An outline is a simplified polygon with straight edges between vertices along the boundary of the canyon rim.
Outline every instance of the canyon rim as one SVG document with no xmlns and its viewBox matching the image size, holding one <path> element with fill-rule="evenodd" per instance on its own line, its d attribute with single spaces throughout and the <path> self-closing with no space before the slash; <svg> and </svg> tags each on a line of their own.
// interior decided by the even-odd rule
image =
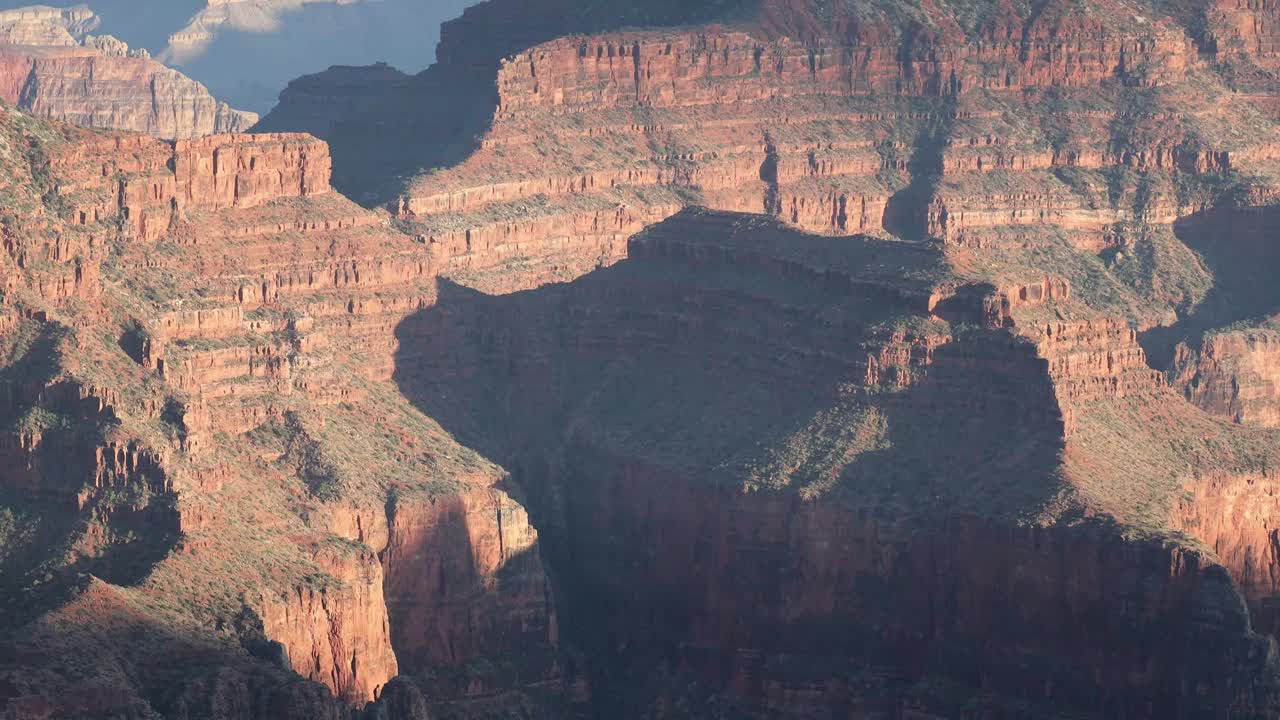
<svg viewBox="0 0 1280 720">
<path fill-rule="evenodd" d="M 293 80 L 260 119 L 113 36 L 100 35 L 93 8 L 14 8 L 0 14 L 0 711 L 6 720 L 196 718 L 378 720 L 561 718 L 682 719 L 1257 719 L 1280 717 L 1280 287 L 1280 6 L 1270 0 L 486 0 L 445 21 L 429 68 L 339 65 Z M 271 14 L 257 1 L 191 8 L 203 43 L 236 18 Z"/>
</svg>

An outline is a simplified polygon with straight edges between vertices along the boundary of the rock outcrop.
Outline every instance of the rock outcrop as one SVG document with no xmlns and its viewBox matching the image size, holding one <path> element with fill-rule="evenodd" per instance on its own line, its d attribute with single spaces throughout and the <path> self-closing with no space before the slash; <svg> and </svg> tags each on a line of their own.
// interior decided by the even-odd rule
<svg viewBox="0 0 1280 720">
<path fill-rule="evenodd" d="M 314 559 L 323 572 L 341 583 L 332 587 L 298 586 L 282 597 L 264 599 L 262 622 L 266 636 L 281 645 L 293 670 L 332 689 L 338 697 L 358 705 L 374 700 L 386 682 L 398 674 L 397 658 L 392 651 L 386 601 L 383 596 L 383 572 L 376 555 L 370 551 L 339 546 L 318 548 Z"/>
<path fill-rule="evenodd" d="M 44 6 L 33 6 L 17 9 L 0 11 L 0 40 L 7 44 L 33 46 L 58 46 L 73 47 L 79 44 L 77 38 L 84 37 L 97 28 L 100 21 L 90 9 L 84 6 L 63 9 Z"/>
<path fill-rule="evenodd" d="M 1236 135 L 1218 120 L 1187 112 L 1183 96 L 1199 86 L 1242 115 L 1256 116 L 1255 103 L 1204 74 L 1195 34 L 1158 10 L 1112 24 L 1105 13 L 1051 6 L 1030 16 L 997 4 L 976 21 L 946 10 L 906 22 L 887 9 L 841 8 L 830 18 L 803 4 L 761 1 L 738 13 L 718 8 L 732 22 L 690 30 L 608 32 L 577 38 L 550 39 L 567 31 L 608 29 L 608 12 L 596 7 L 576 13 L 554 6 L 535 21 L 519 3 L 485 3 L 445 26 L 437 65 L 413 78 L 385 68 L 339 68 L 294 82 L 260 127 L 265 130 L 305 129 L 329 140 L 335 147 L 337 187 L 369 203 L 382 202 L 431 244 L 469 245 L 468 266 L 487 268 L 468 281 L 484 287 L 494 263 L 522 265 L 535 283 L 616 260 L 632 227 L 603 220 L 615 211 L 648 224 L 692 203 L 727 210 L 772 213 L 804 229 L 827 233 L 883 232 L 915 238 L 937 237 L 959 246 L 1009 244 L 1003 238 L 1051 226 L 1079 247 L 1099 251 L 1115 245 L 1119 229 L 1136 222 L 1168 223 L 1212 204 L 1215 184 L 1226 188 L 1238 174 L 1270 173 L 1280 145 L 1269 120 L 1256 135 Z M 652 9 L 652 22 L 678 24 L 716 15 L 716 6 Z M 1139 176 L 1186 175 L 1204 191 L 1188 194 L 1185 182 L 1139 180 Z M 422 127 L 433 128 L 431 146 L 414 139 Z M 612 22 L 626 25 L 629 5 L 621 3 Z M 397 189 L 384 178 L 418 172 Z M 456 99 L 446 107 L 430 99 L 444 95 Z M 1248 63 L 1266 54 L 1243 52 Z"/>
<path fill-rule="evenodd" d="M 406 674 L 423 673 L 433 668 L 491 663 L 491 670 L 451 682 L 437 679 L 430 692 L 448 697 L 491 694 L 508 690 L 512 682 L 543 683 L 557 680 L 559 669 L 554 658 L 557 635 L 554 604 L 539 552 L 538 533 L 531 525 L 526 509 L 501 490 L 479 484 L 469 493 L 428 501 L 399 497 L 389 515 L 389 542 L 381 557 L 388 574 L 385 585 L 392 626 L 397 629 L 392 644 Z"/>
<path fill-rule="evenodd" d="M 12 110 L 0 115 L 0 289 L 0 581 L 20 591 L 1 593 L 0 701 L 11 714 L 276 717 L 1274 717 L 1280 710 L 1275 549 L 1277 436 L 1264 328 L 1280 303 L 1274 284 L 1278 143 L 1268 4 L 1181 9 L 1150 3 L 885 3 L 490 0 L 446 27 L 435 67 L 414 77 L 384 66 L 336 69 L 296 82 L 260 131 L 173 141 L 73 128 Z"/>
<path fill-rule="evenodd" d="M 1206 337 L 1198 349 L 1180 345 L 1173 372 L 1175 383 L 1182 388 L 1191 402 L 1212 413 L 1243 423 L 1272 427 L 1280 427 L 1280 365 L 1276 362 L 1280 353 L 1280 338 L 1272 331 L 1261 329 L 1220 332 Z"/>
<path fill-rule="evenodd" d="M 93 128 L 140 131 L 164 138 L 183 138 L 246 130 L 258 121 L 257 115 L 236 110 L 212 97 L 204 86 L 151 59 L 145 50 L 134 51 L 116 37 L 88 35 L 97 24 L 97 18 L 85 7 L 62 11 L 44 7 L 0 12 L 0 99 L 37 116 Z"/>
<path fill-rule="evenodd" d="M 864 239 L 807 237 L 762 217 L 682 213 L 633 239 L 627 261 L 567 284 L 496 298 L 457 286 L 402 327 L 398 382 L 418 406 L 510 468 L 522 487 L 561 601 L 562 636 L 597 658 L 590 680 L 601 715 L 676 698 L 633 695 L 635 676 L 668 662 L 689 672 L 683 681 L 667 678 L 660 693 L 680 693 L 685 681 L 761 716 L 798 717 L 910 708 L 950 718 L 971 702 L 997 713 L 1025 701 L 1044 713 L 1157 716 L 1230 712 L 1256 716 L 1275 703 L 1275 668 L 1251 623 L 1268 621 L 1271 477 L 1251 455 L 1275 440 L 1209 420 L 1162 383 L 1127 324 L 1112 319 L 1036 321 L 1046 308 L 1072 313 L 1074 288 L 1053 279 L 1001 290 L 939 285 L 943 249 Z M 1123 477 L 1117 447 L 1158 452 L 1164 430 L 1115 422 L 1130 412 L 1174 416 L 1205 438 L 1254 448 L 1246 453 L 1150 455 L 1166 478 Z M 1220 463 L 1241 463 L 1239 484 L 1225 491 L 1209 472 Z M 1226 653 L 1208 666 L 1178 649 L 1187 641 Z M 1101 518 L 1155 529 L 1121 540 Z M 961 683 L 949 698 L 923 692 L 929 683 Z M 1190 696 L 1178 690 L 1192 676 L 1210 684 Z M 1169 528 L 1194 534 L 1213 549 L 1178 540 Z M 1223 681 L 1237 667 L 1249 686 Z"/>
<path fill-rule="evenodd" d="M 387 215 L 363 209 L 330 191 L 328 147 L 308 135 L 218 135 L 174 142 L 50 126 L 12 110 L 4 116 L 6 130 L 36 143 L 9 177 L 4 261 L 7 279 L 0 334 L 16 361 L 4 367 L 4 457 L 0 495 L 19 493 L 58 520 L 44 548 L 73 547 L 64 558 L 30 545 L 30 573 L 51 562 L 50 593 L 88 572 L 125 594 L 144 626 L 139 635 L 164 644 L 175 611 L 192 642 L 211 643 L 207 662 L 226 672 L 214 679 L 193 673 L 168 682 L 163 657 L 138 664 L 140 675 L 109 680 L 131 712 L 206 713 L 239 706 L 247 717 L 342 717 L 370 702 L 373 716 L 416 701 L 404 682 L 391 698 L 375 703 L 400 671 L 425 674 L 482 661 L 504 662 L 507 648 L 541 648 L 485 678 L 434 679 L 426 685 L 434 703 L 559 684 L 551 593 L 537 553 L 537 537 L 520 505 L 497 487 L 502 473 L 456 443 L 389 388 L 397 323 L 432 300 L 437 262 L 427 248 L 391 228 Z M 23 686 L 12 707 L 79 707 L 75 674 Z M 78 629 L 44 649 L 41 664 L 55 674 L 85 639 Z M 30 667 L 22 662 L 0 668 L 5 677 L 21 677 Z M 238 640 L 214 637 L 230 626 Z M 31 618 L 14 612 L 14 629 Z M 383 410 L 361 418 L 370 402 Z M 446 559 L 434 571 L 427 558 Z"/>
</svg>

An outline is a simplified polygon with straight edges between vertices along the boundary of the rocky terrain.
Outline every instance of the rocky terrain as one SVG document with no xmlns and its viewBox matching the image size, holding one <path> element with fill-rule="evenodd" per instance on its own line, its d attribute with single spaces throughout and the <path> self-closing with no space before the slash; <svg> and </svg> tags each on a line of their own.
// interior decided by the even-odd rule
<svg viewBox="0 0 1280 720">
<path fill-rule="evenodd" d="M 74 128 L 7 107 L 1 117 L 0 336 L 0 705 L 11 718 L 1269 718 L 1280 712 L 1276 472 L 1280 442 L 1277 172 L 1280 168 L 1280 9 L 1243 1 L 928 2 L 488 0 L 444 26 L 436 65 L 414 76 L 385 65 L 336 68 L 295 81 L 255 132 L 175 140 Z"/>
<path fill-rule="evenodd" d="M 238 108 L 264 114 L 276 104 L 280 91 L 294 78 L 339 64 L 391 63 L 401 68 L 419 70 L 431 64 L 441 22 L 460 13 L 470 0 L 162 0 L 61 0 L 49 2 L 71 10 L 88 9 L 100 20 L 100 29 L 141 50 L 147 50 L 159 61 L 208 87 L 214 96 Z M 0 11 L 28 7 L 33 0 L 0 0 Z"/>
<path fill-rule="evenodd" d="M 36 6 L 0 12 L 0 100 L 42 118 L 73 123 L 84 127 L 138 131 L 165 138 L 188 138 L 215 133 L 244 131 L 257 122 L 258 115 L 233 109 L 211 96 L 204 86 L 150 58 L 146 50 L 131 50 L 126 43 L 109 35 L 92 35 L 100 20 L 84 5 L 65 10 Z"/>
</svg>

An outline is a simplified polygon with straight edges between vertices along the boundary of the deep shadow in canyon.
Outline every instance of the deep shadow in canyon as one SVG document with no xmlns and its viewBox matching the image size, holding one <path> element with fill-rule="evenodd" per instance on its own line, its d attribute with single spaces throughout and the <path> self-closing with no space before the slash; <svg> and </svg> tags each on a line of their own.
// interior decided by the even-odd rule
<svg viewBox="0 0 1280 720">
<path fill-rule="evenodd" d="M 656 2 L 640 0 L 554 0 L 536 3 L 480 3 L 466 9 L 460 17 L 443 24 L 436 64 L 413 76 L 386 64 L 357 67 L 340 66 L 295 80 L 280 94 L 280 102 L 252 131 L 257 132 L 301 131 L 316 135 L 329 143 L 333 160 L 333 186 L 368 207 L 392 203 L 408 178 L 428 170 L 456 165 L 470 156 L 488 129 L 498 105 L 497 70 L 503 58 L 565 35 L 597 33 L 635 27 L 658 28 L 735 18 L 753 4 L 753 0 L 660 0 Z"/>
<path fill-rule="evenodd" d="M 852 255 L 901 247 L 900 270 L 911 269 L 910 247 L 855 238 L 807 239 L 797 232 L 773 244 L 778 254 L 736 252 L 703 227 L 674 245 L 688 211 L 631 241 L 631 259 L 576 281 L 493 297 L 442 280 L 438 303 L 401 323 L 395 378 L 405 396 L 464 443 L 506 467 L 539 532 L 542 557 L 553 583 L 564 646 L 584 659 L 596 717 L 641 716 L 645 708 L 697 708 L 682 717 L 734 717 L 739 710 L 771 717 L 845 717 L 856 708 L 893 713 L 906 706 L 1004 713 L 1017 706 L 1037 717 L 1179 715 L 1228 706 L 1233 693 L 1274 691 L 1213 686 L 1191 697 L 1179 688 L 1206 673 L 1202 656 L 1257 663 L 1259 642 L 1225 572 L 1190 559 L 1171 577 L 1169 547 L 1124 541 L 1105 521 L 1041 528 L 1020 525 L 1055 498 L 1063 425 L 1048 376 L 1032 348 L 1005 331 L 963 327 L 926 357 L 917 344 L 901 366 L 868 365 L 868 357 L 893 358 L 901 325 L 928 336 L 915 299 L 810 263 L 817 248 L 846 245 Z"/>
<path fill-rule="evenodd" d="M 125 587 L 138 583 L 177 545 L 180 535 L 176 499 L 154 457 L 132 446 L 112 444 L 107 438 L 118 421 L 112 409 L 86 393 L 76 382 L 58 379 L 55 372 L 71 331 L 63 326 L 54 325 L 31 331 L 31 336 L 15 348 L 10 364 L 0 369 L 0 423 L 22 440 L 0 445 L 0 545 L 0 588 L 6 589 L 0 609 L 0 629 L 15 629 L 82 590 L 90 575 Z"/>
<path fill-rule="evenodd" d="M 1222 208 L 1197 213 L 1176 221 L 1174 231 L 1179 240 L 1198 253 L 1214 280 L 1212 288 L 1194 308 L 1180 315 L 1178 322 L 1172 325 L 1153 328 L 1139 335 L 1152 367 L 1167 372 L 1173 363 L 1177 346 L 1182 342 L 1194 349 L 1198 349 L 1206 333 L 1239 323 L 1249 326 L 1260 324 L 1280 311 L 1280 284 L 1276 284 L 1273 270 L 1280 262 L 1280 206 L 1250 208 Z"/>
</svg>

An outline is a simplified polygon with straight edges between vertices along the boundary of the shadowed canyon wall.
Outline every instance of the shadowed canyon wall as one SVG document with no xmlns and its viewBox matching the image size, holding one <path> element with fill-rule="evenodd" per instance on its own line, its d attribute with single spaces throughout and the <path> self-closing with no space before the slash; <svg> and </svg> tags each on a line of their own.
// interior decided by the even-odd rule
<svg viewBox="0 0 1280 720">
<path fill-rule="evenodd" d="M 667 682 L 657 700 L 640 676 L 659 667 L 760 717 L 859 717 L 914 706 L 950 718 L 967 706 L 1003 713 L 1024 702 L 1041 713 L 1157 716 L 1260 712 L 1276 700 L 1269 638 L 1254 634 L 1247 604 L 1228 571 L 1204 554 L 1155 541 L 1120 541 L 1104 521 L 1022 529 L 1005 513 L 1052 507 L 1064 489 L 1053 470 L 1069 439 L 1066 411 L 1107 398 L 1142 396 L 1155 406 L 1178 403 L 1152 370 L 1107 362 L 1096 370 L 1088 357 L 1141 353 L 1132 330 L 1113 341 L 1107 328 L 1060 329 L 1053 344 L 1039 347 L 996 328 L 955 337 L 940 320 L 917 331 L 886 331 L 879 317 L 926 314 L 931 298 L 877 285 L 867 267 L 911 267 L 929 257 L 848 238 L 827 241 L 728 216 L 679 215 L 633 240 L 628 261 L 568 284 L 495 298 L 462 288 L 443 289 L 437 306 L 405 322 L 396 378 L 413 401 L 469 443 L 505 464 L 523 486 L 558 588 L 565 637 L 597 660 L 590 673 L 598 716 L 679 701 L 680 682 Z M 1252 589 L 1258 567 L 1232 558 L 1225 541 L 1218 552 Z M 1263 526 L 1256 535 L 1237 547 L 1249 554 L 1270 546 Z M 1226 510 L 1199 499 L 1194 506 L 1211 518 Z M 1182 525 L 1211 542 L 1209 526 Z M 1240 686 L 1225 666 L 1257 680 Z M 1222 659 L 1204 665 L 1202 649 Z"/>
<path fill-rule="evenodd" d="M 1272 717 L 1280 700 L 1275 654 L 1274 383 L 1269 379 L 1277 128 L 1271 6 L 1217 2 L 1177 8 L 1104 2 L 1036 6 L 785 2 L 489 2 L 445 27 L 436 66 L 415 76 L 384 66 L 335 68 L 294 82 L 260 132 L 171 141 L 73 128 L 7 110 L 1 115 L 0 298 L 0 585 L 5 603 L 0 705 L 17 717 L 458 717 Z"/>
<path fill-rule="evenodd" d="M 92 134 L 61 125 L 48 130 L 26 115 L 5 114 L 4 125 L 39 142 L 6 189 L 5 296 L 0 337 L 11 360 L 4 368 L 3 532 L 12 518 L 40 517 L 35 535 L 6 539 L 0 572 L 5 588 L 33 581 L 42 589 L 5 618 L 10 635 L 0 704 L 20 718 L 89 712 L 257 718 L 345 717 L 370 702 L 370 718 L 419 707 L 424 689 L 435 703 L 489 698 L 531 685 L 559 688 L 555 616 L 532 529 L 521 506 L 498 487 L 504 475 L 434 427 L 380 380 L 390 375 L 396 323 L 435 296 L 432 257 L 388 226 L 388 219 L 330 192 L 328 147 L 307 135 L 220 135 L 169 144 L 142 136 Z M 112 689 L 95 697 L 76 670 L 82 649 L 128 644 L 125 654 L 92 656 L 90 686 Z M 420 675 L 420 681 L 392 681 L 398 673 Z M 488 663 L 487 676 L 461 669 Z"/>
</svg>

